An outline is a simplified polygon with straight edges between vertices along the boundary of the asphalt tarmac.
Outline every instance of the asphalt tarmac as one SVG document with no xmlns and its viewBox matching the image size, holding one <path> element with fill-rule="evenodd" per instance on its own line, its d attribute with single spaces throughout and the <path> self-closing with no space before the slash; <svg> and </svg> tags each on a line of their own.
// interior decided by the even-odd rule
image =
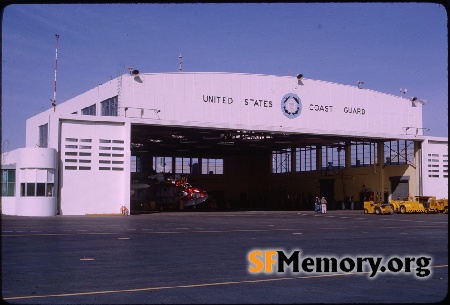
<svg viewBox="0 0 450 305">
<path fill-rule="evenodd" d="M 436 303 L 448 298 L 448 214 L 371 215 L 358 211 L 343 210 L 319 214 L 309 211 L 243 211 L 209 212 L 188 211 L 126 216 L 77 216 L 31 217 L 2 216 L 2 296 L 4 301 L 13 304 L 271 304 L 352 303 Z M 282 272 L 277 272 L 277 263 L 263 265 L 273 267 L 272 272 L 249 272 L 250 267 L 255 267 L 264 260 L 250 262 L 248 254 L 257 250 L 277 250 L 289 255 L 295 250 L 300 251 L 299 272 L 293 269 L 293 263 Z M 347 261 L 338 272 L 310 271 L 305 258 L 317 259 L 322 257 L 335 258 L 338 262 Z M 359 258 L 381 257 L 385 272 L 380 269 L 373 278 L 367 264 L 364 270 L 351 269 L 351 261 Z M 423 277 L 418 277 L 419 258 L 432 258 L 426 268 L 431 274 Z M 415 258 L 411 270 L 405 270 L 407 258 Z"/>
</svg>

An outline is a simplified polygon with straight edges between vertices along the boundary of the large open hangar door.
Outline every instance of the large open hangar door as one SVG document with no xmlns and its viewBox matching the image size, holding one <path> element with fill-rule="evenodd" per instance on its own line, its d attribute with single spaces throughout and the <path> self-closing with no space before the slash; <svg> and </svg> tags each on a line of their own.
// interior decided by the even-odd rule
<svg viewBox="0 0 450 305">
<path fill-rule="evenodd" d="M 225 208 L 276 209 L 288 209 L 311 210 L 313 206 L 313 197 L 323 195 L 327 196 L 331 208 L 340 208 L 342 200 L 352 194 L 359 194 L 360 188 L 368 182 L 356 175 L 344 171 L 345 161 L 345 151 L 350 151 L 349 144 L 356 139 L 309 134 L 294 134 L 221 129 L 135 124 L 131 125 L 131 153 L 136 163 L 132 165 L 131 184 L 139 186 L 149 184 L 149 176 L 162 171 L 168 175 L 185 174 L 190 184 L 206 189 L 210 195 L 209 207 Z M 165 196 L 152 194 L 150 201 L 148 192 L 137 190 L 133 192 L 140 209 L 158 208 L 158 200 L 163 201 L 167 208 L 180 208 L 177 202 L 170 204 L 171 190 L 166 191 Z M 321 158 L 329 153 L 333 155 L 334 161 L 323 166 Z M 326 147 L 316 155 L 308 155 L 308 149 Z M 282 152 L 299 150 L 288 155 Z M 351 187 L 359 189 L 352 191 Z"/>
</svg>

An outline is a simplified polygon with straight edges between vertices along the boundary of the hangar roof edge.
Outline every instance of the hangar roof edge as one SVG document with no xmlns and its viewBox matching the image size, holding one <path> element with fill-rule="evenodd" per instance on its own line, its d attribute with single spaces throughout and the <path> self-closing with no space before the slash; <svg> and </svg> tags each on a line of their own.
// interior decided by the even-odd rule
<svg viewBox="0 0 450 305">
<path fill-rule="evenodd" d="M 211 72 L 213 71 L 205 72 L 194 72 L 196 71 L 189 72 L 177 71 L 175 72 L 140 72 L 140 74 L 147 75 L 151 75 L 174 74 L 223 74 L 246 75 L 261 76 L 265 76 L 283 78 L 296 78 L 296 76 L 283 75 L 265 74 L 258 74 L 238 72 Z M 323 80 L 312 79 L 304 77 L 303 79 L 312 81 L 343 86 L 350 87 L 358 87 L 355 85 L 351 85 L 334 82 Z M 391 96 L 398 97 L 397 95 L 392 94 L 366 88 L 362 88 L 359 90 L 364 90 L 374 92 Z M 131 74 L 124 74 L 120 76 L 127 76 Z"/>
</svg>

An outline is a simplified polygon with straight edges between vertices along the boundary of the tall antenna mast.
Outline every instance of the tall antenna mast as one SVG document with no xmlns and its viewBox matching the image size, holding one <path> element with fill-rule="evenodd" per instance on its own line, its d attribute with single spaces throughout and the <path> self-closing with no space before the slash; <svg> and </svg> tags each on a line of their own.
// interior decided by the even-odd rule
<svg viewBox="0 0 450 305">
<path fill-rule="evenodd" d="M 52 102 L 52 105 L 54 109 L 54 113 L 56 110 L 56 87 L 57 69 L 57 62 L 58 44 L 59 34 L 55 34 L 56 42 L 56 52 L 55 65 L 54 82 L 54 94 Z"/>
<path fill-rule="evenodd" d="M 180 53 L 179 58 L 179 71 L 182 71 L 182 56 Z"/>
</svg>

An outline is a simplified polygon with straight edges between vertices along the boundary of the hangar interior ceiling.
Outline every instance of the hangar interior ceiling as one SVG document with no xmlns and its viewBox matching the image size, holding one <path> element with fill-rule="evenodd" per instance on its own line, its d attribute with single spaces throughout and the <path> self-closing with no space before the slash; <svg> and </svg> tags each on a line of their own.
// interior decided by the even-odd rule
<svg viewBox="0 0 450 305">
<path fill-rule="evenodd" d="M 238 152 L 246 152 L 250 153 L 255 152 L 272 151 L 295 147 L 302 147 L 310 145 L 342 146 L 343 141 L 356 141 L 360 142 L 373 141 L 375 139 L 363 139 L 359 137 L 343 137 L 329 136 L 314 134 L 302 134 L 262 131 L 255 131 L 196 128 L 190 127 L 132 124 L 131 129 L 131 151 L 136 153 L 143 152 L 149 152 L 162 155 L 167 154 L 173 155 L 174 153 L 219 154 Z"/>
</svg>

